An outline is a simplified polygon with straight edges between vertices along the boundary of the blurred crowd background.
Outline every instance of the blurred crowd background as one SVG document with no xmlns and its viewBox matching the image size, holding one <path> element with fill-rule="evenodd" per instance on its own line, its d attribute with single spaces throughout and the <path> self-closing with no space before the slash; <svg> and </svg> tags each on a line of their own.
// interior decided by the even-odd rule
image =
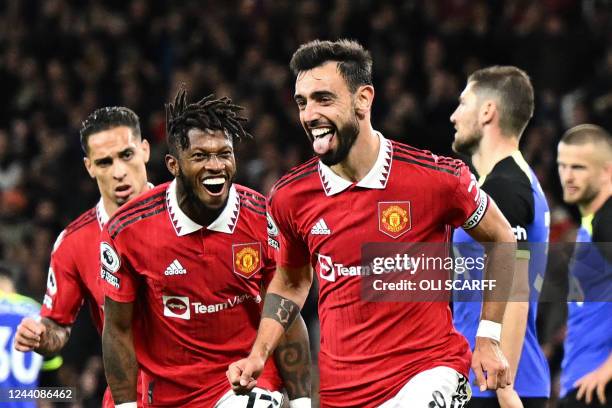
<svg viewBox="0 0 612 408">
<path fill-rule="evenodd" d="M 4 0 L 0 2 L 0 83 L 4 92 L 0 101 L 0 259 L 17 271 L 20 292 L 41 301 L 45 289 L 49 255 L 54 240 L 64 226 L 99 200 L 96 186 L 83 167 L 78 132 L 82 120 L 97 107 L 123 104 L 139 114 L 144 135 L 154 147 L 148 175 L 155 184 L 171 178 L 162 161 L 165 151 L 164 104 L 172 99 L 180 84 L 185 83 L 192 98 L 200 98 L 213 92 L 245 107 L 254 140 L 238 144 L 238 181 L 265 193 L 284 172 L 313 154 L 298 121 L 298 111 L 292 99 L 294 80 L 288 68 L 288 61 L 299 44 L 314 39 L 354 38 L 360 41 L 373 53 L 375 94 L 373 125 L 388 137 L 449 156 L 454 132 L 449 120 L 468 75 L 480 67 L 496 64 L 516 64 L 531 76 L 536 92 L 536 112 L 520 143 L 525 157 L 538 174 L 552 210 L 552 241 L 571 240 L 577 214 L 563 205 L 556 170 L 556 144 L 564 130 L 578 123 L 593 122 L 612 130 L 612 3 L 607 0 L 487 0 L 328 0 L 218 0 L 196 1 L 130 0 Z M 79 387 L 84 406 L 94 406 L 104 384 L 97 335 L 84 314 L 73 332 L 60 375 L 62 383 Z M 554 368 L 558 366 L 559 344 L 563 337 L 563 318 L 547 318 L 547 311 L 560 308 L 542 307 L 541 340 Z M 316 323 L 316 313 L 311 306 L 305 316 Z"/>
</svg>

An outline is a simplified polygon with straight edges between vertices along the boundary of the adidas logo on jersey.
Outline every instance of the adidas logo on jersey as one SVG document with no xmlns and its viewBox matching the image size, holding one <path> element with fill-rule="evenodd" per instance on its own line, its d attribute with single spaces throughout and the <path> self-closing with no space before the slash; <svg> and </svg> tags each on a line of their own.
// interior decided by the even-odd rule
<svg viewBox="0 0 612 408">
<path fill-rule="evenodd" d="M 164 273 L 166 276 L 177 275 L 183 275 L 187 273 L 186 269 L 183 267 L 177 259 L 175 259 L 166 269 Z"/>
<path fill-rule="evenodd" d="M 326 224 L 323 218 L 321 218 L 312 228 L 310 232 L 311 235 L 330 235 L 331 231 Z"/>
</svg>

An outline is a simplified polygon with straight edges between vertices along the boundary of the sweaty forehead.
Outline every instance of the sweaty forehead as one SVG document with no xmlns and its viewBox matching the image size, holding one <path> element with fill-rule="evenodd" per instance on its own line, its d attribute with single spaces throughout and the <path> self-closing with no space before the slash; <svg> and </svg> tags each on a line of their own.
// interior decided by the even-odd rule
<svg viewBox="0 0 612 408">
<path fill-rule="evenodd" d="M 125 126 L 120 126 L 95 133 L 89 136 L 87 142 L 88 144 L 89 156 L 93 159 L 110 156 L 114 156 L 128 148 L 137 146 L 137 138 L 129 127 Z"/>
<path fill-rule="evenodd" d="M 322 65 L 309 70 L 300 72 L 296 79 L 295 91 L 296 95 L 307 96 L 311 93 L 325 90 L 338 92 L 344 84 L 346 89 L 346 87 L 344 79 L 338 69 L 338 63 L 334 61 L 329 61 Z"/>
<path fill-rule="evenodd" d="M 567 162 L 569 164 L 573 163 L 578 164 L 589 164 L 598 161 L 600 154 L 597 152 L 592 143 L 578 144 L 567 144 L 563 142 L 559 143 L 558 156 L 559 161 Z"/>
<path fill-rule="evenodd" d="M 203 130 L 201 129 L 193 128 L 188 131 L 188 135 L 190 143 L 190 148 L 215 149 L 226 147 L 232 147 L 233 145 L 231 137 L 226 134 L 223 130 L 215 130 L 207 129 Z"/>
</svg>

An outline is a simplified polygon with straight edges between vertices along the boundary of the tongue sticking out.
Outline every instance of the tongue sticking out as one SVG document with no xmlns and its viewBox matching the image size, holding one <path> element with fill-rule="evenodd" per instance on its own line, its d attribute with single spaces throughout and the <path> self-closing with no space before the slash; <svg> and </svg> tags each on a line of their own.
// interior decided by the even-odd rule
<svg viewBox="0 0 612 408">
<path fill-rule="evenodd" d="M 330 149 L 331 140 L 333 136 L 333 133 L 332 133 L 325 135 L 326 136 L 316 138 L 313 142 L 313 148 L 315 152 L 319 155 L 322 155 L 328 152 Z"/>
</svg>

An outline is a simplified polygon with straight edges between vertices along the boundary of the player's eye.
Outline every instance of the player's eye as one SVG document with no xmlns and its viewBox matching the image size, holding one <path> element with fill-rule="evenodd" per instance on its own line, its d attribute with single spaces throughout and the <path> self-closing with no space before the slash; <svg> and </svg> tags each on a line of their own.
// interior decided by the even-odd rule
<svg viewBox="0 0 612 408">
<path fill-rule="evenodd" d="M 94 162 L 96 165 L 101 168 L 107 168 L 111 166 L 112 164 L 112 160 L 110 159 L 105 159 Z"/>
<path fill-rule="evenodd" d="M 228 151 L 227 152 L 223 152 L 218 154 L 218 158 L 219 158 L 223 160 L 230 160 L 232 156 L 232 153 Z"/>
<path fill-rule="evenodd" d="M 122 154 L 122 158 L 125 160 L 129 160 L 134 157 L 134 152 L 130 150 L 128 151 L 127 151 Z"/>
</svg>

